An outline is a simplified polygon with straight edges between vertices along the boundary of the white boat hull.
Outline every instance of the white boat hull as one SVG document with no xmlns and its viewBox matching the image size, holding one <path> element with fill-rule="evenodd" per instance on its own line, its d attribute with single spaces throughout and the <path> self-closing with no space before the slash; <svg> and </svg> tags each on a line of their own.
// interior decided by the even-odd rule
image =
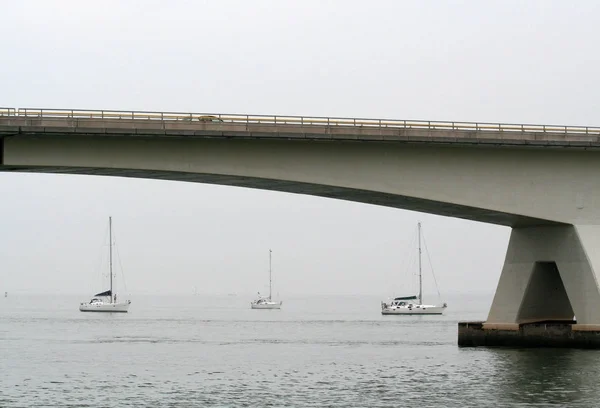
<svg viewBox="0 0 600 408">
<path fill-rule="evenodd" d="M 382 307 L 382 315 L 442 315 L 446 308 L 445 306 L 429 305 L 414 305 L 411 307 L 407 307 L 403 306 L 397 307 L 392 306 L 390 307 Z"/>
<path fill-rule="evenodd" d="M 123 303 L 81 303 L 78 309 L 82 312 L 93 312 L 116 313 L 127 313 L 131 302 L 127 302 Z"/>
<path fill-rule="evenodd" d="M 254 309 L 280 309 L 282 304 L 282 302 L 266 302 L 264 303 L 251 303 L 251 308 Z"/>
</svg>

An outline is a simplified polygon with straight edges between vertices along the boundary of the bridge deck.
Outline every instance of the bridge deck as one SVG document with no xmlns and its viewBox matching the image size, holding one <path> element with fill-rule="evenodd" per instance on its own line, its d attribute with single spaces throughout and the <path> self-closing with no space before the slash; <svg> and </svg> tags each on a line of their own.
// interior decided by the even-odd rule
<svg viewBox="0 0 600 408">
<path fill-rule="evenodd" d="M 496 145 L 511 146 L 590 148 L 600 148 L 600 127 L 588 127 L 545 125 L 528 125 L 489 123 L 421 121 L 375 119 L 219 114 L 85 110 L 59 110 L 20 108 L 0 108 L 0 137 L 21 134 L 64 134 L 130 136 L 212 137 L 241 138 L 376 141 Z"/>
</svg>

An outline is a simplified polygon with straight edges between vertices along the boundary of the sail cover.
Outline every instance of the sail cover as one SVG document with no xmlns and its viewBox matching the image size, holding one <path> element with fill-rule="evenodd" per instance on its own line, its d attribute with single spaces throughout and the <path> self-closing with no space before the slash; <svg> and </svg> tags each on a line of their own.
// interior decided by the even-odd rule
<svg viewBox="0 0 600 408">
<path fill-rule="evenodd" d="M 103 292 L 93 295 L 96 296 L 110 296 L 108 297 L 112 296 L 112 291 L 110 290 Z"/>
<path fill-rule="evenodd" d="M 403 300 L 417 300 L 417 296 L 407 296 L 405 297 L 396 297 L 394 300 L 398 301 Z"/>
</svg>

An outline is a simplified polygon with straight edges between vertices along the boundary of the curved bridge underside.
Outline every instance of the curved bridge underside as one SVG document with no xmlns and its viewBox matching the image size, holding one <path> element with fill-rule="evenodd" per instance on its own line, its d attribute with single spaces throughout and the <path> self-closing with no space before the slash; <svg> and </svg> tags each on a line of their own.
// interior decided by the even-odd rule
<svg viewBox="0 0 600 408">
<path fill-rule="evenodd" d="M 78 167 L 24 167 L 0 166 L 0 171 L 57 174 L 88 175 L 139 178 L 190 182 L 230 186 L 274 191 L 315 196 L 363 203 L 452 217 L 507 226 L 518 226 L 561 225 L 556 222 L 467 206 L 401 195 L 365 190 L 301 182 L 278 180 L 262 178 L 212 174 L 204 174 L 170 171 Z"/>
<path fill-rule="evenodd" d="M 12 171 L 102 175 L 176 180 L 254 188 L 327 197 L 424 212 L 514 227 L 541 225 L 573 224 L 579 221 L 600 222 L 600 213 L 595 210 L 600 203 L 600 163 L 597 151 L 455 146 L 385 142 L 237 139 L 203 137 L 75 135 L 57 133 L 44 133 L 17 134 L 0 139 L 0 171 Z"/>
</svg>

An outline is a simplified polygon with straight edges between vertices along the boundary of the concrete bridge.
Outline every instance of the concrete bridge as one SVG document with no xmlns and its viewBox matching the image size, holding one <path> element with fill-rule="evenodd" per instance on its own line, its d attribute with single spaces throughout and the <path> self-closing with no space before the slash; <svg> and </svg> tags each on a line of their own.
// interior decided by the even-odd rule
<svg viewBox="0 0 600 408">
<path fill-rule="evenodd" d="M 589 330 L 600 324 L 600 292 L 598 282 L 600 270 L 600 128 L 561 126 L 280 116 L 0 108 L 0 171 L 106 175 L 164 179 L 247 187 L 321 196 L 381 205 L 509 226 L 513 228 L 498 288 L 487 320 L 483 326 L 484 330 L 519 330 L 522 324 L 545 321 L 576 321 L 571 330 Z"/>
</svg>

